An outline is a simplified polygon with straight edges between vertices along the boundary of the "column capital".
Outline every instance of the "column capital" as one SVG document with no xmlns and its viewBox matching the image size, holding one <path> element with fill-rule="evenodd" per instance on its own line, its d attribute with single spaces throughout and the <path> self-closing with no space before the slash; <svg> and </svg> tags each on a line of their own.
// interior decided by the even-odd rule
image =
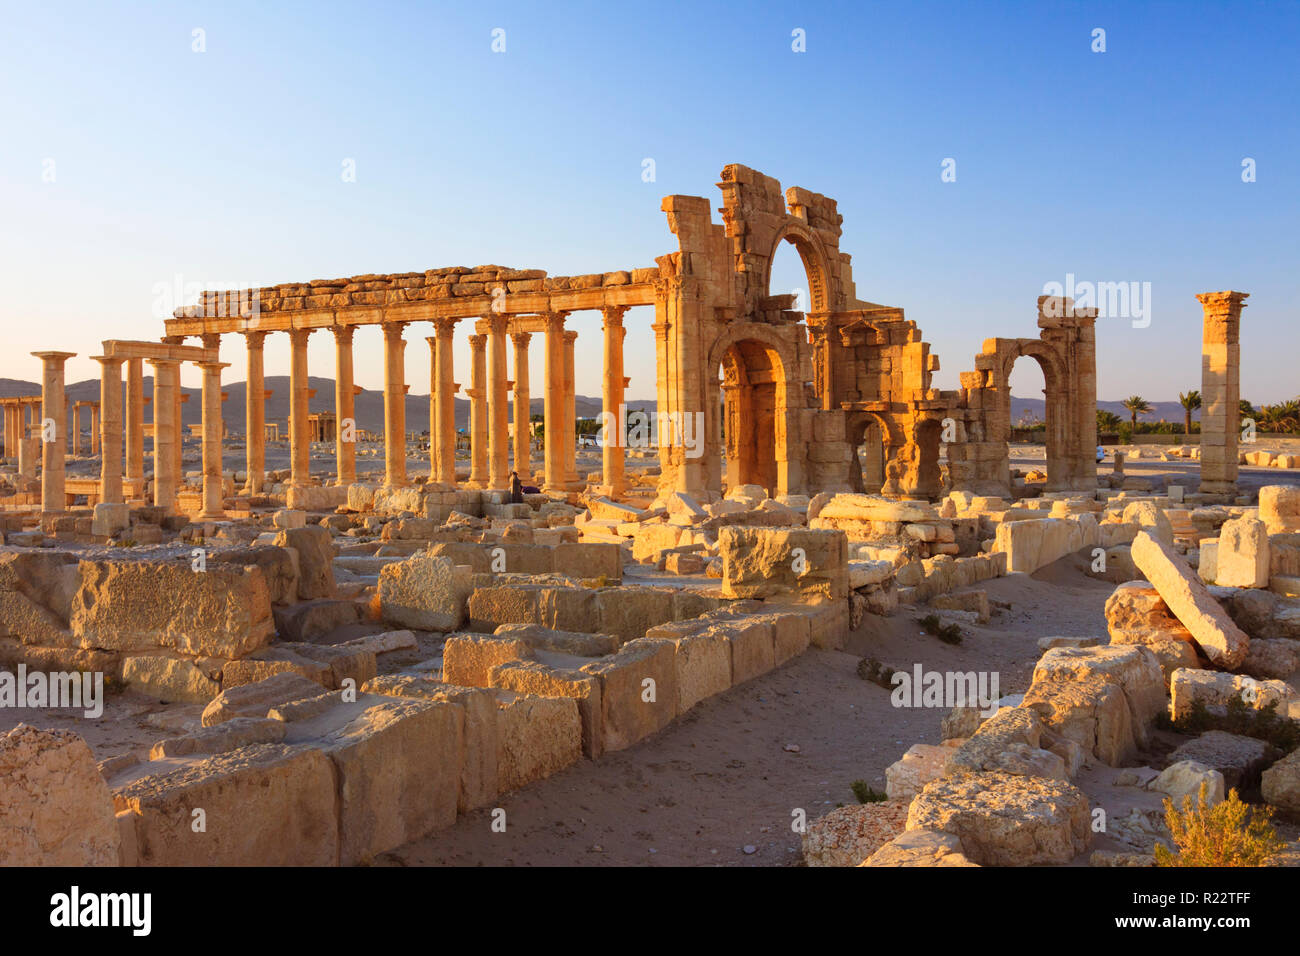
<svg viewBox="0 0 1300 956">
<path fill-rule="evenodd" d="M 39 358 L 48 365 L 51 364 L 62 365 L 68 358 L 75 357 L 77 353 L 57 351 L 30 352 L 32 356 Z"/>
<path fill-rule="evenodd" d="M 558 311 L 554 312 L 544 312 L 539 314 L 545 324 L 548 333 L 553 331 L 562 330 L 565 321 L 570 313 L 567 311 Z"/>
<path fill-rule="evenodd" d="M 455 326 L 460 320 L 459 318 L 445 317 L 439 317 L 432 320 L 438 338 L 450 337 L 454 334 Z"/>
<path fill-rule="evenodd" d="M 316 330 L 312 328 L 292 328 L 287 330 L 293 344 L 296 346 L 300 344 L 305 346 L 309 335 Z"/>
<path fill-rule="evenodd" d="M 490 330 L 493 334 L 502 335 L 506 333 L 512 316 L 508 313 L 498 312 L 494 311 L 485 316 L 485 320 L 489 325 Z"/>
<path fill-rule="evenodd" d="M 149 364 L 158 369 L 165 368 L 179 367 L 182 363 L 180 359 L 164 357 L 159 358 L 151 358 L 145 359 Z"/>
<path fill-rule="evenodd" d="M 467 337 L 472 351 L 479 352 L 484 350 L 486 345 L 487 336 L 482 334 L 475 334 Z"/>
<path fill-rule="evenodd" d="M 241 330 L 240 334 L 245 337 L 247 347 L 250 349 L 259 349 L 263 348 L 266 336 L 269 334 L 266 330 Z"/>
<path fill-rule="evenodd" d="M 347 325 L 336 325 L 330 328 L 338 344 L 351 343 L 353 340 L 355 330 L 355 326 Z"/>
<path fill-rule="evenodd" d="M 532 333 L 525 331 L 515 331 L 510 333 L 511 337 L 516 348 L 527 348 L 531 340 Z"/>
<path fill-rule="evenodd" d="M 579 333 L 575 330 L 564 330 L 563 335 L 565 342 L 570 343 L 576 341 Z"/>
<path fill-rule="evenodd" d="M 625 306 L 603 306 L 601 310 L 603 318 L 603 327 L 607 328 L 613 326 L 622 326 L 623 318 L 629 307 Z"/>
<path fill-rule="evenodd" d="M 219 362 L 199 362 L 193 363 L 198 367 L 209 373 L 219 373 L 223 369 L 230 367 L 231 363 L 223 363 Z"/>
<path fill-rule="evenodd" d="M 88 357 L 97 362 L 106 368 L 110 368 L 114 366 L 120 369 L 125 362 L 127 358 L 119 356 L 108 356 L 101 355 Z"/>
</svg>

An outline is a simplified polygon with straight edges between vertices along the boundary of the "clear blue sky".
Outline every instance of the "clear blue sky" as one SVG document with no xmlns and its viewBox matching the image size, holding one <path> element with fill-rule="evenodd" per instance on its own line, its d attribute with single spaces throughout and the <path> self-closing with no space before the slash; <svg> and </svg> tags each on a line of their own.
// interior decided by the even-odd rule
<svg viewBox="0 0 1300 956">
<path fill-rule="evenodd" d="M 89 379 L 100 338 L 158 338 L 162 324 L 153 314 L 157 283 L 275 282 L 486 263 L 569 274 L 646 266 L 675 246 L 658 205 L 667 193 L 702 195 L 721 205 L 715 185 L 723 165 L 736 161 L 838 199 L 860 297 L 905 308 L 942 358 L 938 385 L 952 389 L 987 336 L 1036 336 L 1035 300 L 1048 281 L 1150 281 L 1152 324 L 1142 330 L 1119 318 L 1099 322 L 1099 397 L 1167 400 L 1199 384 L 1200 309 L 1195 292 L 1233 288 L 1252 293 L 1243 323 L 1242 395 L 1258 403 L 1298 394 L 1300 238 L 1300 5 L 1293 3 L 966 3 L 348 4 L 8 2 L 0 42 L 0 377 L 39 380 L 33 349 L 76 350 L 68 380 Z M 628 364 L 632 397 L 653 396 L 651 312 L 629 313 Z M 578 314 L 578 391 L 599 395 L 599 316 Z M 428 390 L 427 330 L 412 327 L 407 370 L 413 393 Z M 357 335 L 358 382 L 381 385 L 380 334 Z M 774 275 L 774 292 L 807 285 L 791 248 Z M 312 373 L 332 376 L 332 338 L 312 336 Z M 223 344 L 227 382 L 244 379 L 242 341 Z M 1041 374 L 1022 361 L 1012 386 L 1019 395 L 1041 389 Z M 268 374 L 287 372 L 287 340 L 268 346 Z M 940 182 L 941 161 L 956 159 L 957 182 Z M 1257 182 L 1242 183 L 1243 158 L 1257 161 Z M 1106 53 L 1091 52 L 1093 29 L 1106 30 Z M 493 28 L 505 29 L 506 52 L 491 51 Z M 792 30 L 806 31 L 806 53 L 792 52 Z M 655 160 L 656 181 L 642 182 L 642 159 Z M 207 52 L 193 52 L 194 29 L 203 29 Z M 356 160 L 356 182 L 340 176 L 346 159 Z"/>
</svg>

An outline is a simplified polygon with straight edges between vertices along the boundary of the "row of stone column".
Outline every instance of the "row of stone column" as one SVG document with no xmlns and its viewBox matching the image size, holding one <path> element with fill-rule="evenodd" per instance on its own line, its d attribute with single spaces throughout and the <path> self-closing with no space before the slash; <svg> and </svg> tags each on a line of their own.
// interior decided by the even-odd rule
<svg viewBox="0 0 1300 956">
<path fill-rule="evenodd" d="M 112 356 L 93 356 L 102 367 L 98 430 L 101 457 L 100 502 L 119 503 L 125 500 L 124 479 L 140 490 L 144 482 L 143 359 Z M 172 358 L 148 359 L 155 372 L 153 407 L 154 505 L 173 511 L 181 476 L 181 393 L 179 376 L 181 360 Z M 76 353 L 44 352 L 32 354 L 42 359 L 42 510 L 56 513 L 66 508 L 65 458 L 68 448 L 64 365 Z M 203 485 L 201 518 L 216 519 L 223 516 L 221 470 L 221 369 L 229 366 L 216 362 L 199 362 L 203 375 L 203 424 L 202 429 Z M 123 413 L 123 365 L 127 372 L 125 417 Z"/>
<path fill-rule="evenodd" d="M 100 403 L 81 401 L 72 403 L 72 444 L 71 451 L 74 456 L 80 454 L 82 446 L 82 433 L 85 428 L 83 410 L 88 409 L 90 417 L 89 428 L 89 451 L 92 456 L 99 454 L 101 441 L 100 434 Z"/>
<path fill-rule="evenodd" d="M 466 393 L 471 403 L 471 466 L 468 484 L 472 487 L 505 489 L 510 483 L 509 408 L 512 398 L 515 424 L 513 447 L 515 470 L 526 478 L 531 472 L 530 385 L 528 355 L 531 332 L 509 329 L 510 315 L 494 314 L 487 318 L 487 333 L 471 335 L 471 381 Z M 562 490 L 578 485 L 575 458 L 576 433 L 574 351 L 577 332 L 563 328 L 568 312 L 541 315 L 545 341 L 545 489 Z M 430 348 L 430 474 L 436 482 L 456 483 L 455 394 L 460 387 L 454 380 L 453 342 L 456 318 L 433 319 L 435 334 L 426 338 Z M 408 484 L 405 444 L 405 322 L 382 325 L 384 346 L 385 484 L 396 487 Z M 344 486 L 356 480 L 356 438 L 353 345 L 354 326 L 331 327 L 335 342 L 336 481 Z M 289 437 L 291 484 L 311 484 L 307 345 L 312 329 L 289 330 L 291 343 Z M 246 430 L 248 479 L 244 491 L 256 495 L 265 484 L 264 331 L 246 331 L 248 396 Z M 624 400 L 622 307 L 604 310 L 605 352 L 604 407 L 617 413 Z M 622 443 L 604 448 L 603 481 L 617 494 L 625 487 Z M 507 373 L 507 335 L 513 342 L 515 376 L 512 397 Z"/>
</svg>

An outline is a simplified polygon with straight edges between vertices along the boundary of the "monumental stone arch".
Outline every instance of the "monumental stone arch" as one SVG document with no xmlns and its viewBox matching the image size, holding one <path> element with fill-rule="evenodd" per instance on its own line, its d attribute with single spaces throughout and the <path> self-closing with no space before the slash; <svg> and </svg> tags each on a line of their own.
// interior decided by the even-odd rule
<svg viewBox="0 0 1300 956">
<path fill-rule="evenodd" d="M 661 203 L 677 247 L 646 266 L 567 277 L 491 264 L 289 282 L 257 289 L 206 291 L 165 321 L 161 342 L 105 340 L 101 362 L 101 476 L 67 480 L 63 464 L 67 443 L 64 351 L 34 353 L 43 363 L 40 421 L 57 423 L 41 452 L 41 509 L 56 514 L 81 495 L 93 502 L 151 499 L 155 507 L 212 517 L 224 512 L 222 343 L 243 342 L 246 364 L 245 495 L 259 495 L 267 484 L 265 399 L 264 350 L 268 335 L 290 339 L 287 502 L 310 510 L 341 506 L 358 480 L 355 412 L 354 333 L 367 327 L 383 333 L 384 487 L 506 490 L 515 471 L 548 494 L 578 502 L 587 494 L 626 497 L 626 441 L 605 442 L 600 475 L 579 474 L 576 457 L 575 329 L 565 327 L 573 312 L 600 312 L 603 359 L 602 404 L 606 416 L 625 412 L 624 321 L 629 309 L 654 306 L 659 499 L 675 491 L 709 496 L 742 484 L 762 485 L 773 496 L 860 490 L 896 498 L 933 499 L 951 489 L 1006 496 L 1011 493 L 1009 376 L 1017 358 L 1040 363 L 1047 383 L 1049 490 L 1095 489 L 1095 310 L 1076 310 L 1066 297 L 1039 298 L 1038 339 L 989 338 L 957 391 L 932 387 L 939 360 L 903 309 L 858 298 L 848 255 L 840 250 L 842 218 L 833 199 L 733 164 L 721 172 L 720 223 L 703 197 L 670 194 Z M 406 349 L 409 335 L 423 336 L 430 350 L 428 472 L 408 475 Z M 191 488 L 182 475 L 179 365 L 196 361 L 203 369 L 202 490 Z M 316 333 L 333 336 L 335 352 L 335 408 L 311 413 L 307 344 Z M 795 296 L 770 289 L 774 256 L 784 242 L 796 247 L 809 281 L 808 313 L 796 311 Z M 1224 293 L 1207 300 L 1218 318 L 1206 337 L 1233 349 L 1242 293 Z M 34 475 L 36 447 L 20 405 L 6 409 L 5 445 L 28 451 L 19 469 Z M 332 416 L 335 460 L 332 472 L 313 474 L 311 444 L 322 414 Z M 469 471 L 459 470 L 455 404 L 458 391 L 470 399 Z M 529 418 L 533 391 L 544 397 L 542 469 L 535 468 L 531 428 L 509 428 Z M 158 367 L 152 423 L 145 424 L 141 367 L 146 361 Z M 458 371 L 453 356 L 458 324 L 470 343 L 471 362 Z M 142 444 L 146 426 L 154 434 L 152 475 L 146 475 Z M 545 362 L 529 374 L 529 341 L 541 338 Z M 1235 352 L 1224 351 L 1212 368 L 1234 368 Z M 117 400 L 126 371 L 125 407 Z M 627 436 L 614 417 L 610 433 Z"/>
</svg>

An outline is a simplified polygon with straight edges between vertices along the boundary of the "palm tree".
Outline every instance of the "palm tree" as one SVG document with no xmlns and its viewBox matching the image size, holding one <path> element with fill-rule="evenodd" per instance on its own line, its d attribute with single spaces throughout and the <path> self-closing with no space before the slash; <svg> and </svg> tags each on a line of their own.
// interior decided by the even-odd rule
<svg viewBox="0 0 1300 956">
<path fill-rule="evenodd" d="M 1122 421 L 1122 419 L 1115 413 L 1108 410 L 1098 409 L 1096 413 L 1097 417 L 1097 428 L 1100 433 L 1112 433 L 1117 431 Z"/>
<path fill-rule="evenodd" d="M 1131 423 L 1134 434 L 1136 433 L 1137 419 L 1138 415 L 1147 413 L 1152 410 L 1152 406 L 1144 399 L 1140 396 L 1134 395 L 1126 399 L 1121 403 L 1123 407 L 1131 413 Z"/>
<path fill-rule="evenodd" d="M 1243 418 L 1255 418 L 1257 414 L 1256 410 L 1248 400 L 1244 399 L 1239 399 L 1239 416 Z"/>
<path fill-rule="evenodd" d="M 1192 422 L 1192 411 L 1202 408 L 1202 400 L 1199 390 L 1192 390 L 1188 392 L 1179 394 L 1179 400 L 1185 412 L 1185 435 L 1190 435 Z"/>
</svg>

